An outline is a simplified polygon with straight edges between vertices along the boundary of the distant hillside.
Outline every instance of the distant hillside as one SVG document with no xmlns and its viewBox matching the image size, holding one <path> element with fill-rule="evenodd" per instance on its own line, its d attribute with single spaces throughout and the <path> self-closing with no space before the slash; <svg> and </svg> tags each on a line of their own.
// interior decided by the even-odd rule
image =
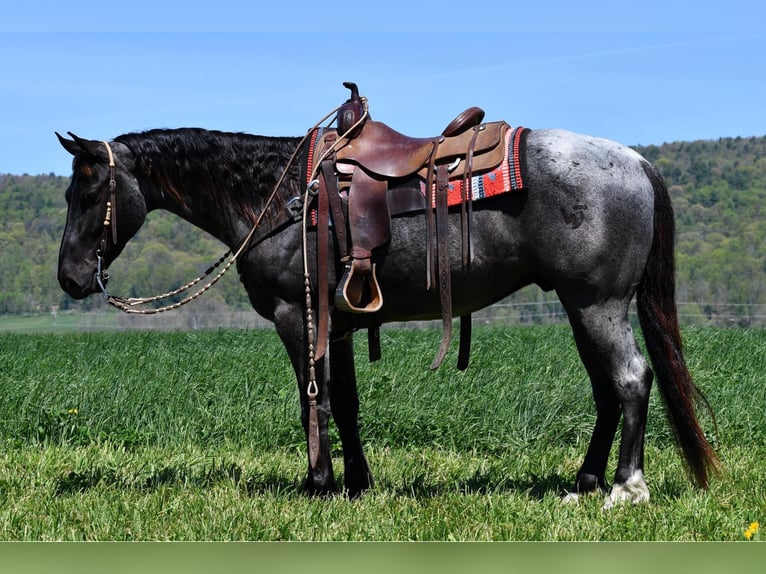
<svg viewBox="0 0 766 574">
<path fill-rule="evenodd" d="M 677 258 L 679 288 L 678 301 L 698 303 L 697 313 L 706 318 L 725 317 L 727 323 L 766 325 L 766 200 L 766 137 L 748 138 L 724 138 L 714 141 L 681 142 L 636 148 L 658 167 L 665 177 L 673 199 L 678 227 Z M 689 314 L 696 312 L 688 305 L 685 310 Z"/>
<path fill-rule="evenodd" d="M 667 181 L 674 203 L 678 228 L 678 296 L 688 320 L 704 323 L 766 325 L 766 216 L 766 137 L 724 138 L 714 141 L 679 142 L 635 148 L 660 169 Z M 97 296 L 82 302 L 74 302 L 61 292 L 56 279 L 56 259 L 66 213 L 64 194 L 69 178 L 51 175 L 35 176 L 0 175 L 0 314 L 18 314 L 76 307 L 84 310 L 104 308 Z M 176 287 L 205 269 L 225 251 L 223 244 L 168 213 L 154 213 L 112 268 L 114 290 L 124 296 L 154 294 Z M 234 272 L 205 296 L 206 306 L 218 309 L 249 309 L 249 304 Z M 542 295 L 537 289 L 526 289 L 513 297 L 514 302 L 536 302 L 553 309 L 550 295 Z"/>
<path fill-rule="evenodd" d="M 64 194 L 69 182 L 69 177 L 58 176 L 0 175 L 0 286 L 0 314 L 12 314 L 50 311 L 53 307 L 63 310 L 75 307 L 85 310 L 104 308 L 100 297 L 92 297 L 80 302 L 71 299 L 61 291 L 56 276 L 58 251 L 66 217 L 66 205 Z M 226 247 L 215 239 L 184 221 L 166 212 L 153 212 L 142 228 L 110 270 L 114 279 L 113 289 L 123 297 L 162 293 L 185 283 L 206 269 L 226 251 Z M 222 280 L 205 298 L 207 303 L 219 307 L 250 308 L 235 272 Z"/>
</svg>

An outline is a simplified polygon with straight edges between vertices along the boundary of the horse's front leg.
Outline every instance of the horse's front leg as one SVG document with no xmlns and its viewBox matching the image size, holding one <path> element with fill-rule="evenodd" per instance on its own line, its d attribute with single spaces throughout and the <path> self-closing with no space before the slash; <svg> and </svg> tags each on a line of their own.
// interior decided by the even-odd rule
<svg viewBox="0 0 766 574">
<path fill-rule="evenodd" d="M 309 382 L 309 366 L 306 321 L 301 309 L 287 308 L 275 314 L 275 323 L 279 335 L 288 353 L 297 378 L 301 409 L 301 419 L 306 437 L 308 461 L 308 470 L 305 488 L 309 494 L 321 496 L 337 492 L 338 488 L 334 478 L 331 456 L 330 442 L 328 434 L 328 422 L 331 416 L 330 401 L 330 394 L 321 363 L 317 364 L 315 370 L 317 389 L 315 413 L 318 429 L 319 450 L 317 459 L 312 462 L 311 451 L 311 406 L 308 394 Z"/>
<path fill-rule="evenodd" d="M 373 479 L 362 446 L 359 433 L 358 418 L 359 404 L 354 363 L 353 346 L 353 337 L 350 333 L 343 337 L 332 341 L 330 345 L 330 365 L 331 371 L 330 392 L 333 417 L 338 428 L 342 443 L 344 459 L 344 485 L 349 496 L 353 498 L 358 496 L 373 485 Z"/>
<path fill-rule="evenodd" d="M 318 364 L 316 377 L 317 389 L 316 404 L 312 408 L 308 394 L 308 376 L 302 382 L 299 378 L 299 387 L 301 407 L 301 418 L 306 436 L 306 444 L 308 455 L 308 470 L 305 486 L 308 494 L 322 496 L 338 492 L 338 488 L 334 478 L 331 454 L 331 447 L 328 432 L 329 421 L 331 416 L 330 395 L 327 382 Z M 312 436 L 311 409 L 314 408 L 318 430 L 318 436 Z M 318 438 L 318 454 L 316 460 L 312 460 L 311 450 L 317 447 L 311 443 Z"/>
</svg>

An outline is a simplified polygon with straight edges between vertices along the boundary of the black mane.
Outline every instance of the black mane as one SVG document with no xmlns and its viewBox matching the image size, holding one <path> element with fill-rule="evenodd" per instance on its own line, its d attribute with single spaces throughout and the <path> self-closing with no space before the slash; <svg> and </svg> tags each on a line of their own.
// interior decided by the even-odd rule
<svg viewBox="0 0 766 574">
<path fill-rule="evenodd" d="M 118 136 L 115 141 L 125 144 L 133 153 L 143 174 L 182 205 L 186 203 L 185 198 L 198 193 L 208 194 L 218 206 L 233 206 L 248 221 L 254 222 L 265 198 L 270 194 L 301 138 L 271 137 L 193 128 L 157 129 Z M 300 195 L 300 164 L 304 159 L 301 154 L 282 185 L 283 193 L 278 195 L 276 208 L 281 209 L 284 198 Z"/>
</svg>

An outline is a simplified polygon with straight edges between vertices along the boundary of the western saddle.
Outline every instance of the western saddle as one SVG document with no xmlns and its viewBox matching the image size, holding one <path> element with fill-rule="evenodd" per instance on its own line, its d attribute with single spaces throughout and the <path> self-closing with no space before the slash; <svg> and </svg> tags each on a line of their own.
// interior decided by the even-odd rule
<svg viewBox="0 0 766 574">
<path fill-rule="evenodd" d="M 417 176 L 425 183 L 425 196 L 415 199 L 408 197 L 404 202 L 412 208 L 426 210 L 426 285 L 428 290 L 437 284 L 439 289 L 443 329 L 441 347 L 431 366 L 437 368 L 447 354 L 452 330 L 452 315 L 450 261 L 448 246 L 448 194 L 450 181 L 463 179 L 461 203 L 462 253 L 463 266 L 471 266 L 470 222 L 472 209 L 471 181 L 474 174 L 494 169 L 502 162 L 505 152 L 505 134 L 509 127 L 505 122 L 482 123 L 484 111 L 477 107 L 470 107 L 460 114 L 436 137 L 414 138 L 401 134 L 383 123 L 369 119 L 366 99 L 359 96 L 357 85 L 346 81 L 343 85 L 351 90 L 351 97 L 337 110 L 337 130 L 326 130 L 315 147 L 313 165 L 317 166 L 318 194 L 317 216 L 319 287 L 319 316 L 317 356 L 321 356 L 327 341 L 321 341 L 322 329 L 326 330 L 328 310 L 322 306 L 329 299 L 326 286 L 327 240 L 330 215 L 345 270 L 336 290 L 334 304 L 337 310 L 352 313 L 376 313 L 383 306 L 383 296 L 376 276 L 375 251 L 390 240 L 392 211 L 397 211 L 397 200 L 388 189 L 388 181 Z M 458 368 L 465 369 L 468 364 L 471 318 L 467 315 L 461 317 L 461 330 Z M 380 356 L 377 327 L 370 328 L 370 358 L 374 360 Z M 340 191 L 345 191 L 348 199 L 345 214 L 340 197 Z"/>
</svg>

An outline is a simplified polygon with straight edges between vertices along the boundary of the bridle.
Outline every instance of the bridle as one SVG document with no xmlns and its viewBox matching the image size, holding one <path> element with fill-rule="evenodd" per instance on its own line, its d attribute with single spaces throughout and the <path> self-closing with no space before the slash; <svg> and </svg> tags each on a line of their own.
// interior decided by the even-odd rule
<svg viewBox="0 0 766 574">
<path fill-rule="evenodd" d="M 262 220 L 275 197 L 290 167 L 294 162 L 305 140 L 305 136 L 296 148 L 255 223 L 234 254 L 229 250 L 204 272 L 199 276 L 178 288 L 162 294 L 149 297 L 125 298 L 111 295 L 105 287 L 110 275 L 105 268 L 104 260 L 110 245 L 117 245 L 116 210 L 117 204 L 116 200 L 117 190 L 114 156 L 110 144 L 106 141 L 101 141 L 107 150 L 110 172 L 109 189 L 102 234 L 96 254 L 97 261 L 96 280 L 106 302 L 125 313 L 146 315 L 160 313 L 176 309 L 194 300 L 212 287 L 237 261 L 240 256 L 251 243 Z M 221 270 L 208 283 L 179 301 L 157 308 L 139 308 L 145 305 L 165 300 L 188 291 L 213 273 L 228 257 L 229 259 Z"/>
<path fill-rule="evenodd" d="M 109 195 L 106 204 L 106 211 L 103 225 L 103 229 L 99 247 L 96 252 L 97 262 L 97 267 L 96 280 L 103 293 L 108 300 L 108 295 L 105 286 L 109 278 L 109 273 L 104 267 L 103 261 L 106 255 L 109 244 L 110 234 L 112 245 L 117 245 L 116 210 L 116 171 L 113 153 L 111 147 L 107 141 L 102 141 L 108 153 L 109 179 Z"/>
<path fill-rule="evenodd" d="M 241 247 L 217 276 L 201 289 L 176 303 L 157 308 L 135 308 L 142 305 L 164 300 L 187 291 L 199 283 L 220 266 L 231 253 L 230 249 L 201 275 L 181 287 L 160 295 L 138 298 L 123 298 L 111 295 L 106 288 L 106 284 L 109 279 L 109 273 L 106 269 L 104 261 L 110 245 L 116 246 L 118 240 L 116 223 L 117 206 L 116 197 L 117 193 L 116 170 L 113 151 L 108 141 L 101 141 L 107 150 L 109 173 L 108 196 L 106 204 L 102 235 L 96 252 L 97 268 L 95 275 L 97 283 L 105 299 L 108 303 L 126 313 L 135 314 L 154 314 L 172 310 L 184 305 L 202 294 L 215 284 L 236 261 L 246 245 L 250 242 L 261 219 L 274 197 L 282 179 L 278 183 L 273 193 L 269 198 L 260 217 L 243 242 Z"/>
</svg>

